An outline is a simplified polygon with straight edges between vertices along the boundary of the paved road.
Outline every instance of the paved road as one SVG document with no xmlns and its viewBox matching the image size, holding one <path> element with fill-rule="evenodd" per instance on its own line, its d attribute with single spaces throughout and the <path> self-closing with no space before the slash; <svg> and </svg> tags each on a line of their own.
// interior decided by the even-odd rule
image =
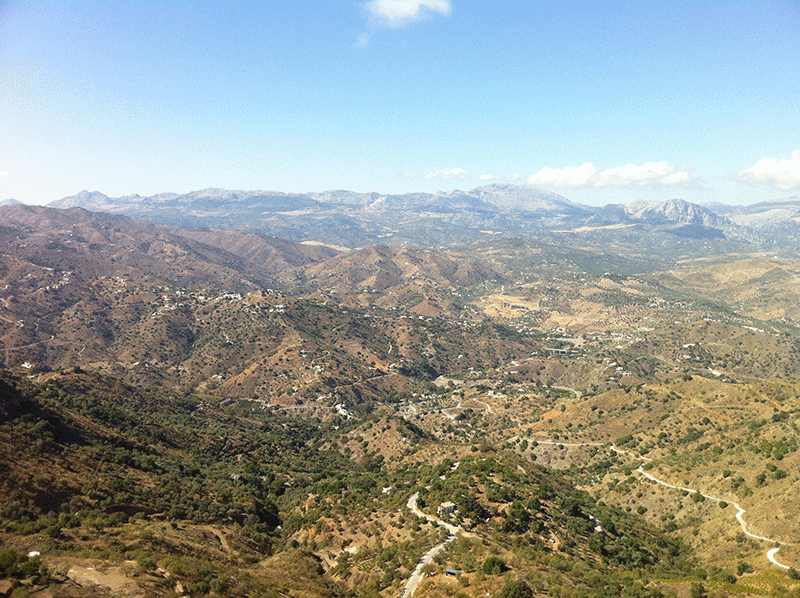
<svg viewBox="0 0 800 598">
<path fill-rule="evenodd" d="M 430 564 L 437 555 L 451 542 L 455 539 L 457 534 L 463 530 L 461 527 L 450 524 L 432 516 L 423 513 L 417 506 L 418 492 L 416 492 L 408 499 L 407 506 L 413 513 L 419 517 L 435 523 L 447 529 L 450 535 L 445 541 L 435 546 L 424 555 L 410 577 L 401 598 L 412 598 L 416 590 L 418 585 L 424 576 L 423 569 L 425 565 Z"/>
</svg>

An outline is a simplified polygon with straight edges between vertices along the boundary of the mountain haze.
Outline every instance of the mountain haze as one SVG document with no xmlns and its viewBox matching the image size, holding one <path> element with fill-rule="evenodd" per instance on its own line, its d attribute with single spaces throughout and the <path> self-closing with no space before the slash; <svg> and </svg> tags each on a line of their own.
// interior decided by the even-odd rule
<svg viewBox="0 0 800 598">
<path fill-rule="evenodd" d="M 341 190 L 316 193 L 285 193 L 265 191 L 233 191 L 221 189 L 207 189 L 184 194 L 164 193 L 146 197 L 135 195 L 112 198 L 98 192 L 84 192 L 50 203 L 51 207 L 63 208 L 79 206 L 89 210 L 125 214 L 160 224 L 185 227 L 207 227 L 255 231 L 297 241 L 313 241 L 351 248 L 383 243 L 394 245 L 446 246 L 483 239 L 493 235 L 518 236 L 542 235 L 554 231 L 582 230 L 583 235 L 589 234 L 586 227 L 642 226 L 643 232 L 674 235 L 699 240 L 717 239 L 751 243 L 770 242 L 758 230 L 697 205 L 678 199 L 661 202 L 644 202 L 596 207 L 580 205 L 554 193 L 527 186 L 495 184 L 464 191 L 401 194 L 359 193 Z"/>
</svg>

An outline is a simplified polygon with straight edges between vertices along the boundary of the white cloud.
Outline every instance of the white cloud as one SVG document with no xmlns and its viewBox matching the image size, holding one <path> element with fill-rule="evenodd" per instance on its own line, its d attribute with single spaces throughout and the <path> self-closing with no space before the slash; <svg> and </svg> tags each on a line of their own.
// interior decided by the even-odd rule
<svg viewBox="0 0 800 598">
<path fill-rule="evenodd" d="M 500 177 L 497 176 L 492 174 L 483 174 L 479 176 L 479 180 L 486 181 L 499 179 Z"/>
<path fill-rule="evenodd" d="M 420 20 L 433 13 L 438 13 L 445 16 L 450 16 L 452 9 L 451 2 L 447 0 L 373 0 L 363 5 L 363 6 L 376 26 L 386 28 L 399 28 Z"/>
<path fill-rule="evenodd" d="M 599 170 L 593 163 L 587 162 L 578 167 L 551 168 L 546 167 L 528 178 L 529 184 L 547 187 L 565 188 L 619 186 L 687 186 L 692 183 L 688 171 L 679 169 L 665 161 L 647 162 L 641 165 L 631 164 L 603 170 Z"/>
<path fill-rule="evenodd" d="M 468 172 L 462 168 L 449 168 L 439 171 L 431 172 L 425 175 L 426 179 L 438 178 L 443 179 L 469 178 L 470 176 Z"/>
<path fill-rule="evenodd" d="M 528 180 L 528 184 L 550 187 L 565 187 L 570 188 L 577 187 L 590 186 L 589 181 L 598 173 L 598 169 L 591 163 L 587 162 L 578 167 L 551 168 L 545 167 L 535 174 L 530 176 Z"/>
<path fill-rule="evenodd" d="M 0 171 L 0 177 L 10 176 L 8 175 L 10 174 L 6 171 Z"/>
<path fill-rule="evenodd" d="M 737 178 L 741 181 L 752 184 L 766 184 L 785 190 L 800 186 L 800 150 L 794 150 L 789 159 L 781 159 L 766 157 L 759 159 L 756 164 L 740 173 Z"/>
<path fill-rule="evenodd" d="M 522 176 L 518 173 L 515 173 L 508 176 L 508 179 L 513 182 L 514 181 L 518 181 L 521 177 Z"/>
<path fill-rule="evenodd" d="M 637 185 L 653 185 L 664 186 L 685 185 L 690 182 L 688 171 L 678 169 L 665 161 L 643 163 L 641 166 L 632 164 L 605 170 L 599 173 L 599 179 L 594 186 L 618 185 L 622 186 Z"/>
</svg>

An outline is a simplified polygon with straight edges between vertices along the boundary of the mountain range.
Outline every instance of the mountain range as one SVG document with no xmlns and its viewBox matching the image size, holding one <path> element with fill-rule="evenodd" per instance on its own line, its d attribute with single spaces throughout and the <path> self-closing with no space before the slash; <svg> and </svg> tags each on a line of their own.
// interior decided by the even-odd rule
<svg viewBox="0 0 800 598">
<path fill-rule="evenodd" d="M 362 193 L 339 190 L 316 193 L 292 193 L 207 189 L 184 194 L 162 193 L 147 197 L 134 195 L 112 198 L 98 192 L 84 192 L 49 203 L 50 207 L 64 208 L 79 207 L 92 211 L 125 214 L 163 225 L 253 231 L 296 241 L 313 241 L 346 248 L 358 248 L 376 244 L 434 246 L 450 246 L 494 236 L 540 236 L 570 231 L 586 236 L 606 235 L 610 228 L 633 227 L 648 233 L 664 233 L 682 238 L 704 241 L 715 239 L 777 247 L 797 247 L 800 224 L 800 197 L 742 207 L 718 205 L 711 209 L 679 199 L 660 202 L 644 201 L 595 207 L 579 204 L 554 193 L 527 186 L 496 184 L 463 191 L 400 194 Z"/>
</svg>

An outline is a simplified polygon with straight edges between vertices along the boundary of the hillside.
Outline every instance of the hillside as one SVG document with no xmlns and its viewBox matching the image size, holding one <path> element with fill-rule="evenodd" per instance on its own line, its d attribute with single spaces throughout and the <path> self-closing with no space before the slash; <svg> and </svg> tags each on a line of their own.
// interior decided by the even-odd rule
<svg viewBox="0 0 800 598">
<path fill-rule="evenodd" d="M 81 208 L 58 210 L 36 206 L 13 205 L 0 207 L 0 215 L 4 224 L 0 236 L 2 242 L 16 245 L 13 258 L 30 260 L 41 268 L 63 271 L 73 269 L 80 276 L 100 276 L 133 275 L 156 282 L 168 282 L 197 286 L 209 285 L 234 291 L 265 286 L 280 270 L 329 258 L 338 252 L 322 246 L 297 244 L 263 235 L 242 233 L 233 231 L 173 230 L 156 226 L 124 216 L 91 213 Z"/>
<path fill-rule="evenodd" d="M 462 252 L 446 252 L 434 249 L 406 248 L 393 248 L 386 246 L 373 246 L 324 261 L 313 265 L 284 272 L 279 278 L 288 290 L 321 299 L 333 296 L 336 302 L 344 305 L 408 310 L 412 314 L 424 316 L 437 316 L 466 317 L 468 300 L 473 290 L 497 285 L 510 279 L 511 274 L 498 264 L 466 258 Z"/>
<path fill-rule="evenodd" d="M 49 376 L 35 383 L 4 375 L 0 447 L 6 483 L 0 488 L 5 532 L 0 533 L 6 551 L 46 553 L 51 571 L 37 573 L 33 586 L 70 587 L 74 595 L 91 595 L 80 589 L 97 565 L 104 572 L 99 595 L 126 591 L 165 596 L 172 588 L 191 594 L 336 596 L 348 588 L 375 592 L 395 589 L 409 575 L 424 548 L 441 535 L 433 525 L 422 525 L 403 507 L 411 489 L 430 484 L 426 505 L 448 496 L 480 513 L 498 513 L 492 521 L 464 523 L 472 529 L 447 554 L 448 563 L 459 567 L 473 591 L 500 587 L 503 571 L 535 571 L 544 576 L 555 561 L 568 562 L 567 555 L 584 566 L 582 573 L 557 576 L 563 587 L 593 587 L 590 571 L 601 565 L 611 575 L 605 583 L 636 584 L 620 572 L 638 566 L 649 572 L 692 571 L 685 549 L 667 540 L 653 527 L 616 509 L 602 506 L 556 473 L 490 450 L 459 464 L 391 466 L 379 469 L 370 464 L 349 464 L 337 451 L 319 446 L 335 429 L 264 412 L 231 407 L 126 388 L 107 378 L 77 372 Z M 378 419 L 374 426 L 405 427 L 417 449 L 431 442 L 401 420 Z M 612 531 L 599 543 L 593 543 L 589 513 Z M 492 556 L 503 564 L 496 571 L 485 566 Z M 555 551 L 548 546 L 554 537 L 565 543 Z M 531 474 L 520 475 L 523 462 Z"/>
<path fill-rule="evenodd" d="M 800 589 L 797 538 L 800 401 L 800 337 L 796 309 L 800 296 L 794 257 L 754 251 L 709 255 L 732 239 L 687 239 L 681 256 L 650 252 L 672 233 L 641 237 L 634 225 L 599 251 L 598 228 L 437 248 L 380 244 L 353 251 L 282 240 L 254 232 L 154 226 L 126 216 L 14 205 L 0 208 L 0 362 L 0 585 L 0 591 L 59 596 L 400 596 L 415 578 L 417 598 L 444 594 L 472 598 L 527 588 L 536 596 L 788 596 Z M 380 197 L 336 194 L 314 201 L 372 205 Z M 509 188 L 504 205 L 516 209 L 520 199 Z M 442 502 L 458 512 L 436 515 Z"/>
<path fill-rule="evenodd" d="M 24 364 L 29 368 L 87 367 L 135 383 L 253 398 L 279 404 L 311 402 L 332 411 L 341 401 L 357 404 L 396 389 L 412 388 L 455 366 L 482 368 L 531 352 L 530 339 L 476 316 L 459 295 L 486 284 L 498 284 L 504 275 L 500 269 L 439 251 L 378 248 L 340 257 L 325 247 L 291 243 L 252 233 L 166 229 L 119 216 L 94 215 L 79 208 L 60 210 L 16 206 L 5 208 L 7 219 L 0 312 L 0 328 L 4 349 L 2 360 L 8 367 Z M 292 296 L 267 287 L 285 287 L 307 297 Z"/>
</svg>

